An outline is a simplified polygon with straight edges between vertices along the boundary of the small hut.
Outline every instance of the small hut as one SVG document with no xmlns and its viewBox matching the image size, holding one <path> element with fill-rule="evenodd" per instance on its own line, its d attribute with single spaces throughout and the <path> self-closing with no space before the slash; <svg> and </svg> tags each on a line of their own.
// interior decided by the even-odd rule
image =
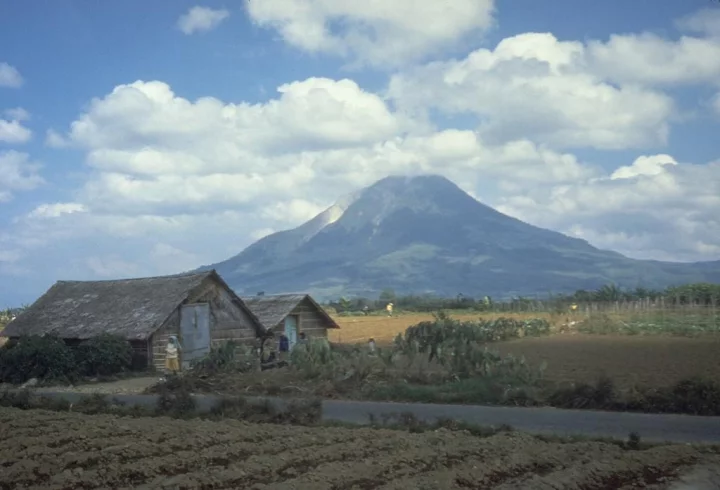
<svg viewBox="0 0 720 490">
<path fill-rule="evenodd" d="M 309 294 L 290 294 L 268 295 L 261 295 L 241 298 L 259 320 L 265 330 L 271 329 L 284 333 L 288 337 L 291 346 L 297 342 L 300 333 L 304 332 L 308 338 L 327 338 L 329 329 L 341 328 L 320 305 Z"/>
<path fill-rule="evenodd" d="M 215 271 L 155 277 L 100 281 L 57 281 L 44 295 L 6 326 L 2 336 L 14 338 L 26 335 L 54 335 L 72 346 L 101 334 L 120 335 L 127 339 L 142 364 L 165 369 L 165 349 L 170 335 L 177 335 L 183 348 L 181 357 L 183 367 L 188 367 L 191 361 L 205 356 L 213 346 L 230 340 L 250 344 L 265 332 L 261 322 Z"/>
</svg>

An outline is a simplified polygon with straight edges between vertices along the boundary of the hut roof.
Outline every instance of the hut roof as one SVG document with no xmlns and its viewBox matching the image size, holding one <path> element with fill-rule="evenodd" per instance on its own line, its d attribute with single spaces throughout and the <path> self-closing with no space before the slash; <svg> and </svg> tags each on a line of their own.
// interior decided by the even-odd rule
<svg viewBox="0 0 720 490">
<path fill-rule="evenodd" d="M 279 294 L 277 295 L 270 295 L 242 297 L 243 302 L 249 307 L 266 329 L 275 327 L 283 321 L 301 302 L 307 298 L 312 305 L 317 309 L 318 313 L 328 321 L 328 328 L 341 328 L 309 294 Z"/>
<path fill-rule="evenodd" d="M 124 336 L 129 340 L 144 340 L 158 329 L 181 303 L 207 279 L 211 277 L 227 287 L 215 270 L 198 273 L 191 273 L 168 276 L 102 281 L 58 281 L 40 298 L 6 327 L 2 335 L 9 337 L 50 334 L 67 339 L 86 339 L 105 333 Z M 257 318 L 249 311 L 258 328 L 262 328 Z M 249 310 L 240 300 L 240 306 Z"/>
</svg>

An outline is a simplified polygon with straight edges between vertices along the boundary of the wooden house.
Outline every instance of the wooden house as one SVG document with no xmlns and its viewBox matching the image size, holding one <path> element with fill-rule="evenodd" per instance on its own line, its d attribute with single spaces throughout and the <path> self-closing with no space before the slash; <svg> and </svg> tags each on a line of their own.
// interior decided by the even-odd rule
<svg viewBox="0 0 720 490">
<path fill-rule="evenodd" d="M 327 338 L 329 329 L 339 328 L 339 326 L 309 294 L 281 294 L 277 295 L 261 295 L 241 298 L 259 320 L 265 330 L 272 330 L 276 336 L 284 332 L 292 345 L 297 342 L 300 333 L 304 332 L 309 339 L 321 337 Z"/>
<path fill-rule="evenodd" d="M 165 365 L 165 349 L 170 335 L 176 335 L 182 346 L 182 367 L 187 368 L 190 362 L 207 354 L 212 346 L 231 340 L 242 343 L 254 343 L 256 338 L 265 332 L 261 322 L 215 271 L 156 277 L 100 281 L 58 281 L 42 296 L 8 325 L 2 335 L 13 339 L 25 335 L 54 335 L 73 345 L 101 334 L 112 334 L 126 337 L 142 364 L 163 370 Z"/>
</svg>

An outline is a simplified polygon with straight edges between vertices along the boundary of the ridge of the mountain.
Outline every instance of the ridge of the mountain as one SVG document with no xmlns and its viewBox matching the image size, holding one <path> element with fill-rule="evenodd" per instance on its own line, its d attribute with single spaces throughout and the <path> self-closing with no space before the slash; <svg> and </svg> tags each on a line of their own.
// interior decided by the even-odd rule
<svg viewBox="0 0 720 490">
<path fill-rule="evenodd" d="M 257 291 L 278 292 L 304 290 L 322 298 L 344 295 L 375 295 L 390 287 L 399 294 L 486 295 L 501 297 L 565 292 L 595 288 L 611 282 L 626 287 L 664 287 L 675 284 L 707 280 L 720 281 L 720 261 L 689 264 L 630 259 L 616 252 L 597 249 L 584 240 L 534 226 L 506 215 L 478 201 L 445 177 L 436 175 L 386 177 L 365 188 L 344 197 L 309 221 L 295 228 L 274 233 L 255 242 L 233 257 L 201 269 L 215 268 L 240 294 L 252 294 Z"/>
</svg>

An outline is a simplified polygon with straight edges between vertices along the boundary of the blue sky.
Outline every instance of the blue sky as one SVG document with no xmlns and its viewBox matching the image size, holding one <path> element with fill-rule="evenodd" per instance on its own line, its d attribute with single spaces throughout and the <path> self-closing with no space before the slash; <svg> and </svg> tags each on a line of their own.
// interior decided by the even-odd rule
<svg viewBox="0 0 720 490">
<path fill-rule="evenodd" d="M 32 301 L 57 279 L 113 278 L 178 272 L 227 258 L 265 234 L 302 223 L 345 194 L 390 174 L 429 172 L 446 175 L 483 202 L 532 223 L 586 239 L 597 246 L 641 258 L 687 261 L 720 259 L 720 143 L 720 5 L 710 0 L 648 0 L 595 2 L 515 0 L 455 0 L 445 3 L 369 2 L 361 8 L 349 0 L 268 0 L 261 2 L 155 2 L 150 10 L 143 1 L 0 1 L 0 306 Z"/>
</svg>

